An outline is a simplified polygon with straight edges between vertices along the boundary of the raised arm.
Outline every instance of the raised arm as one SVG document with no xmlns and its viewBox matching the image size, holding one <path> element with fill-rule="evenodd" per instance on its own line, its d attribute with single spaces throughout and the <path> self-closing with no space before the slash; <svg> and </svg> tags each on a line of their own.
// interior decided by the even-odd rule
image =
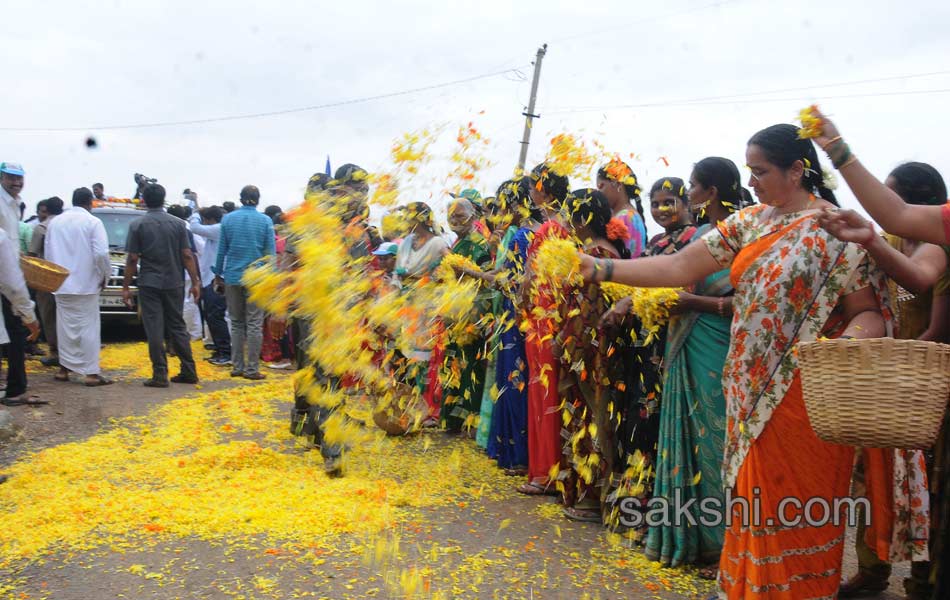
<svg viewBox="0 0 950 600">
<path fill-rule="evenodd" d="M 846 146 L 836 126 L 826 117 L 818 113 L 823 122 L 821 135 L 815 140 L 829 155 L 836 167 L 860 203 L 876 222 L 888 232 L 905 238 L 925 241 L 935 244 L 945 244 L 950 242 L 944 223 L 942 206 L 909 205 L 868 171 Z"/>
<path fill-rule="evenodd" d="M 941 247 L 931 244 L 921 244 L 910 258 L 894 248 L 875 232 L 872 224 L 853 210 L 825 211 L 819 217 L 819 222 L 823 228 L 840 240 L 861 243 L 878 266 L 901 286 L 914 293 L 923 293 L 931 288 L 948 267 L 946 254 Z"/>
<path fill-rule="evenodd" d="M 221 227 L 220 223 L 211 225 L 205 225 L 201 223 L 201 218 L 198 213 L 194 213 L 189 219 L 190 228 L 193 234 L 216 241 L 220 239 L 221 233 Z"/>
<path fill-rule="evenodd" d="M 625 260 L 612 260 L 612 264 L 585 254 L 581 254 L 581 273 L 586 280 L 601 281 L 607 280 L 638 287 L 684 287 L 702 279 L 722 269 L 701 239 L 691 243 L 675 254 Z"/>
</svg>

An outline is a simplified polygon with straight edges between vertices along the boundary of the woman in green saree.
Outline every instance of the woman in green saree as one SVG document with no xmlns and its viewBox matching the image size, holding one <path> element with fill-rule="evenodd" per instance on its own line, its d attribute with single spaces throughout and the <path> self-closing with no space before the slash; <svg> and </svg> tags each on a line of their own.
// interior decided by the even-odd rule
<svg viewBox="0 0 950 600">
<path fill-rule="evenodd" d="M 671 507 L 695 500 L 689 513 L 696 525 L 668 520 L 661 525 L 651 527 L 647 535 L 645 553 L 649 559 L 673 567 L 694 563 L 714 565 L 707 577 L 714 578 L 723 543 L 724 525 L 706 527 L 700 520 L 700 502 L 709 497 L 723 502 L 723 488 L 720 473 L 724 450 L 726 410 L 722 384 L 723 365 L 729 348 L 733 290 L 727 269 L 708 276 L 690 292 L 682 292 L 668 327 L 665 361 L 666 370 L 661 403 L 654 498 L 663 500 Z M 690 209 L 701 225 L 699 236 L 740 208 L 744 202 L 739 172 L 733 161 L 718 157 L 709 157 L 697 162 L 690 177 L 688 196 Z"/>
</svg>

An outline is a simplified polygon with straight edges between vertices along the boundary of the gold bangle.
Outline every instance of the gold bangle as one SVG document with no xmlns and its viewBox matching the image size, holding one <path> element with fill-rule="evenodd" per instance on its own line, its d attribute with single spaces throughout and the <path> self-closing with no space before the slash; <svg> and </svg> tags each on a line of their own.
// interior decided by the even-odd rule
<svg viewBox="0 0 950 600">
<path fill-rule="evenodd" d="M 847 161 L 838 167 L 837 168 L 839 171 L 853 163 L 857 161 L 858 160 L 856 156 L 852 155 Z"/>
<path fill-rule="evenodd" d="M 827 154 L 829 147 L 830 147 L 837 142 L 843 141 L 842 140 L 842 136 L 838 135 L 830 140 L 825 144 L 822 146 L 822 150 L 826 152 Z"/>
</svg>

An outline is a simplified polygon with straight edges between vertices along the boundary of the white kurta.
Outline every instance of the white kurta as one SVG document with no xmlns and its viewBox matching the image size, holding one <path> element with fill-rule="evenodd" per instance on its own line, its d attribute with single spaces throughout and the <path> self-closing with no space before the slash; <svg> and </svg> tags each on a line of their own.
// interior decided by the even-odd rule
<svg viewBox="0 0 950 600">
<path fill-rule="evenodd" d="M 23 275 L 18 262 L 18 252 L 14 244 L 7 236 L 0 233 L 0 293 L 10 302 L 13 313 L 21 318 L 24 322 L 28 323 L 36 320 L 33 303 L 30 299 Z M 2 320 L 0 318 L 0 344 L 6 344 L 10 341 Z"/>
<path fill-rule="evenodd" d="M 11 240 L 17 243 L 16 249 L 19 247 L 19 197 L 13 197 L 4 189 L 0 186 L 0 228 Z"/>
<path fill-rule="evenodd" d="M 70 274 L 56 293 L 59 361 L 65 369 L 85 375 L 99 374 L 100 326 L 99 294 L 111 271 L 108 249 L 108 241 L 103 223 L 85 209 L 74 206 L 51 221 L 48 226 L 45 242 L 45 258 L 70 270 Z"/>
<path fill-rule="evenodd" d="M 99 362 L 101 340 L 100 327 L 99 294 L 62 294 L 56 293 L 56 305 L 59 364 L 70 371 L 88 376 L 100 374 Z"/>
<path fill-rule="evenodd" d="M 49 222 L 45 242 L 45 258 L 71 271 L 69 276 L 55 294 L 98 294 L 105 283 L 111 271 L 108 239 L 102 221 L 83 208 L 74 206 Z"/>
</svg>

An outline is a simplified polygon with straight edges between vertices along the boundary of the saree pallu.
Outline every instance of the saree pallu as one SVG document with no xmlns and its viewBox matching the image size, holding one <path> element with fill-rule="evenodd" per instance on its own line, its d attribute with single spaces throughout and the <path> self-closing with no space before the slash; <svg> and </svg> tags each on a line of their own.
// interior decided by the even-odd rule
<svg viewBox="0 0 950 600">
<path fill-rule="evenodd" d="M 560 463 L 561 401 L 558 394 L 558 377 L 560 362 L 554 351 L 554 338 L 559 328 L 560 314 L 560 291 L 540 285 L 531 298 L 531 313 L 527 317 L 527 329 L 525 337 L 525 349 L 529 373 L 528 394 L 528 481 L 546 483 L 553 466 Z M 539 228 L 528 250 L 528 261 L 532 259 L 544 241 L 559 238 L 565 239 L 570 235 L 557 221 L 548 221 Z"/>
<path fill-rule="evenodd" d="M 720 598 L 790 600 L 836 597 L 840 582 L 845 522 L 816 525 L 794 521 L 803 511 L 785 506 L 784 523 L 778 512 L 782 499 L 795 497 L 802 504 L 820 498 L 832 513 L 837 499 L 848 497 L 854 449 L 821 441 L 811 428 L 803 401 L 796 350 L 797 343 L 840 334 L 844 322 L 834 332 L 830 325 L 840 318 L 840 300 L 846 295 L 870 287 L 890 335 L 891 317 L 883 274 L 869 264 L 863 249 L 834 239 L 817 225 L 815 211 L 763 218 L 764 206 L 755 206 L 732 215 L 701 238 L 714 258 L 723 266 L 731 266 L 730 276 L 735 292 L 729 356 L 724 366 L 723 381 L 727 412 L 723 481 L 733 494 L 759 506 L 758 515 L 743 515 L 741 507 L 724 507 L 733 517 L 726 527 L 719 572 Z"/>
<path fill-rule="evenodd" d="M 722 388 L 722 372 L 729 346 L 731 318 L 695 312 L 671 318 L 668 330 L 666 369 L 661 410 L 654 496 L 670 504 L 694 501 L 689 513 L 696 523 L 667 524 L 651 527 L 647 535 L 645 554 L 648 559 L 672 567 L 695 563 L 704 564 L 719 560 L 723 544 L 724 524 L 706 526 L 700 520 L 699 503 L 709 497 L 722 503 L 724 495 L 720 473 L 725 439 L 725 401 Z M 733 291 L 725 270 L 708 277 L 693 293 L 703 296 L 724 297 Z"/>
</svg>

